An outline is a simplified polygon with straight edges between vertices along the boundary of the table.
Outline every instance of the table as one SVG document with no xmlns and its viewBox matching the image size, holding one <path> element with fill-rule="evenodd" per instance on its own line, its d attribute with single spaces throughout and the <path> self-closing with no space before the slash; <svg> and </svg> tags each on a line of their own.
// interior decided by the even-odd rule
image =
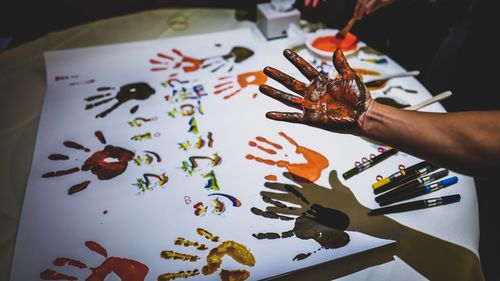
<svg viewBox="0 0 500 281">
<path fill-rule="evenodd" d="M 45 90 L 45 80 L 43 56 L 44 51 L 153 39 L 164 37 L 220 31 L 246 27 L 252 28 L 257 40 L 265 40 L 252 22 L 237 22 L 234 17 L 234 10 L 182 9 L 170 9 L 144 12 L 132 15 L 99 21 L 59 32 L 52 33 L 36 40 L 0 54 L 0 84 L 3 91 L 0 114 L 2 120 L 6 121 L 0 130 L 0 150 L 3 156 L 0 162 L 0 219 L 2 231 L 0 237 L 0 279 L 7 280 L 9 275 L 12 256 L 14 250 L 16 231 L 21 211 L 26 182 L 30 167 L 33 151 L 38 119 Z M 462 264 L 451 265 L 447 268 L 435 268 L 429 270 L 440 276 L 446 276 L 449 272 L 466 280 L 484 280 L 477 255 L 479 236 L 477 200 L 475 196 L 474 184 L 471 178 L 467 178 L 469 189 L 460 209 L 465 216 L 463 220 L 473 223 L 458 224 L 456 220 L 426 219 L 425 215 L 408 217 L 403 215 L 390 216 L 400 223 L 460 245 L 468 249 L 460 252 Z M 292 274 L 282 279 L 291 280 L 306 280 L 314 276 L 314 280 L 330 280 L 336 278 L 343 280 L 403 280 L 420 280 L 424 277 L 394 255 L 401 248 L 397 243 L 337 260 Z M 177 18 L 181 15 L 190 20 L 186 29 L 179 30 L 177 26 L 171 26 L 168 20 Z M 277 48 L 286 47 L 286 40 L 273 41 Z M 412 83 L 421 91 L 428 92 L 415 79 Z M 436 104 L 428 108 L 435 111 L 445 111 L 442 107 Z M 448 229 L 454 235 L 443 235 L 439 228 Z M 403 69 L 391 60 L 396 70 Z M 418 255 L 415 259 L 426 259 L 425 255 Z"/>
</svg>

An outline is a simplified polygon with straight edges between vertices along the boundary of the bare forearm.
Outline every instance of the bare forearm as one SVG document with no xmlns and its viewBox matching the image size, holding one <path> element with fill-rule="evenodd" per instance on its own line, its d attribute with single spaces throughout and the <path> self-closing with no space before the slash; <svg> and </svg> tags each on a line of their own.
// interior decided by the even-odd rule
<svg viewBox="0 0 500 281">
<path fill-rule="evenodd" d="M 379 141 L 398 149 L 452 170 L 474 176 L 485 176 L 500 170 L 500 111 L 481 112 L 441 113 L 429 113 L 415 112 L 397 109 L 374 102 L 372 102 L 362 121 L 362 134 L 371 139 Z"/>
</svg>

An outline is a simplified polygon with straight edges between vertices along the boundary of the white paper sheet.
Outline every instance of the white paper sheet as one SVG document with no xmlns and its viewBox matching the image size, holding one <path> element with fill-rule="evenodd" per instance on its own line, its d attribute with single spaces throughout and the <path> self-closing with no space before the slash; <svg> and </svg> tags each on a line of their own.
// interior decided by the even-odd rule
<svg viewBox="0 0 500 281">
<path fill-rule="evenodd" d="M 338 170 L 340 174 L 353 166 L 348 148 L 354 148 L 358 155 L 378 154 L 377 147 L 361 139 L 331 133 L 308 127 L 270 121 L 263 116 L 268 110 L 288 111 L 287 107 L 258 94 L 258 86 L 248 82 L 260 74 L 245 76 L 270 65 L 289 73 L 298 72 L 277 53 L 269 53 L 266 45 L 256 44 L 247 29 L 227 32 L 46 53 L 47 77 L 47 92 L 39 125 L 36 146 L 18 234 L 11 280 L 36 280 L 47 269 L 84 279 L 93 273 L 90 267 L 98 267 L 115 257 L 131 259 L 148 267 L 146 280 L 154 280 L 163 273 L 202 269 L 208 250 L 200 251 L 192 247 L 173 245 L 178 236 L 205 244 L 210 250 L 220 243 L 209 241 L 197 234 L 197 228 L 203 228 L 220 237 L 221 241 L 233 240 L 246 246 L 255 258 L 255 266 L 242 265 L 226 255 L 219 270 L 208 276 L 200 274 L 190 280 L 206 278 L 216 280 L 221 270 L 248 270 L 252 280 L 274 276 L 380 246 L 391 242 L 348 230 L 350 241 L 346 246 L 329 250 L 323 249 L 303 260 L 293 261 L 296 254 L 314 252 L 321 247 L 316 241 L 291 238 L 271 240 L 257 240 L 251 234 L 262 232 L 281 233 L 293 229 L 294 222 L 259 217 L 249 212 L 253 206 L 264 210 L 267 205 L 260 196 L 267 175 L 278 176 L 277 182 L 291 182 L 282 176 L 286 169 L 247 159 L 248 154 L 263 158 L 298 163 L 304 162 L 304 157 L 296 152 L 296 148 L 278 133 L 283 132 L 302 146 L 318 152 L 328 158 L 329 166 L 321 170 L 317 184 L 329 188 L 328 177 L 331 170 Z M 44 173 L 82 166 L 86 159 L 107 145 L 119 146 L 132 152 L 134 159 L 122 160 L 128 164 L 124 172 L 108 180 L 100 180 L 88 170 L 57 177 L 43 178 Z M 145 100 L 128 100 L 103 117 L 95 117 L 117 102 L 116 98 L 87 110 L 86 105 L 113 98 L 117 93 L 131 90 L 140 91 Z M 221 55 L 228 54 L 235 45 L 253 50 L 253 55 L 239 63 L 230 57 L 217 59 Z M 162 259 L 159 254 L 165 250 L 200 256 L 197 262 Z M 248 142 L 267 145 L 255 139 L 259 136 L 284 146 L 271 156 Z M 54 265 L 53 261 L 61 256 L 84 262 L 88 268 Z M 86 241 L 95 241 L 107 250 L 107 258 L 85 246 Z M 69 187 L 87 181 L 91 181 L 85 190 L 68 195 Z M 357 199 L 365 205 L 373 204 L 371 195 L 357 190 Z M 64 141 L 74 141 L 88 148 L 89 152 L 64 146 Z M 197 159 L 199 165 L 191 175 L 181 168 L 192 169 L 191 156 L 210 157 Z M 69 160 L 52 160 L 47 157 L 55 153 L 67 155 Z M 226 206 L 221 215 L 214 204 L 215 197 Z M 349 187 L 361 186 L 359 177 L 350 182 L 341 181 Z M 373 175 L 362 180 L 367 187 L 375 180 Z M 102 143 L 94 134 L 101 131 L 107 143 Z M 183 88 L 192 95 L 200 94 L 197 99 L 186 98 Z M 192 117 L 196 122 L 199 132 L 188 130 L 193 126 Z M 200 150 L 195 146 L 200 138 L 205 142 Z M 208 132 L 212 132 L 213 146 L 209 147 Z M 220 190 L 215 191 L 212 170 Z M 198 217 L 194 212 L 206 208 L 206 212 Z M 237 198 L 242 206 L 231 202 L 231 196 Z M 119 279 L 116 270 L 108 278 Z M 188 57 L 183 60 L 175 48 Z M 135 105 L 140 106 L 134 114 L 130 112 Z M 268 84 L 278 86 L 276 82 L 267 80 Z M 134 82 L 130 89 L 121 88 Z M 91 100 L 87 97 L 105 95 Z M 121 280 L 136 280 L 130 276 Z M 223 160 L 218 163 L 215 153 Z M 210 182 L 213 188 L 204 188 Z"/>
</svg>

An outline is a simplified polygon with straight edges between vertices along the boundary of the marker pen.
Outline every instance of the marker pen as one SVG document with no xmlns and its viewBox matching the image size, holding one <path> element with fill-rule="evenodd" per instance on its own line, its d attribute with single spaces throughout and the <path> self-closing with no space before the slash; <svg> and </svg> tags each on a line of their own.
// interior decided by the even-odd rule
<svg viewBox="0 0 500 281">
<path fill-rule="evenodd" d="M 436 191 L 440 189 L 445 188 L 458 182 L 458 178 L 455 176 L 443 180 L 438 182 L 428 184 L 420 187 L 416 187 L 415 189 L 411 190 L 406 193 L 380 201 L 379 204 L 380 206 L 384 206 L 392 204 L 398 202 L 410 199 L 429 193 Z"/>
</svg>

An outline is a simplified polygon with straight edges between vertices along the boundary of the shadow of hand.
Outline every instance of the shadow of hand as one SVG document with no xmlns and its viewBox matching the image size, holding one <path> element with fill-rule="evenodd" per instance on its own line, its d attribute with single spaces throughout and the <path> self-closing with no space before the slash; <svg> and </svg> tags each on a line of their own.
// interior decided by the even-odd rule
<svg viewBox="0 0 500 281">
<path fill-rule="evenodd" d="M 288 173 L 284 173 L 285 177 L 293 181 L 296 185 L 281 183 L 267 182 L 264 186 L 273 191 L 261 191 L 263 201 L 270 204 L 266 209 L 264 216 L 286 220 L 295 220 L 295 227 L 287 237 L 294 236 L 303 239 L 315 238 L 310 236 L 304 238 L 299 235 L 306 231 L 296 228 L 305 227 L 319 229 L 321 235 L 327 229 L 331 229 L 345 233 L 344 230 L 355 231 L 379 238 L 398 241 L 393 254 L 399 257 L 424 276 L 432 280 L 484 280 L 477 256 L 470 250 L 405 226 L 385 216 L 368 216 L 369 209 L 360 204 L 350 189 L 340 182 L 336 171 L 332 170 L 329 176 L 330 187 L 325 187 L 309 182 L 298 181 Z M 335 248 L 345 246 L 349 241 L 342 240 L 342 236 L 337 234 L 335 247 L 326 247 L 316 239 L 324 248 Z M 316 223 L 303 226 L 297 225 L 306 218 Z"/>
</svg>

